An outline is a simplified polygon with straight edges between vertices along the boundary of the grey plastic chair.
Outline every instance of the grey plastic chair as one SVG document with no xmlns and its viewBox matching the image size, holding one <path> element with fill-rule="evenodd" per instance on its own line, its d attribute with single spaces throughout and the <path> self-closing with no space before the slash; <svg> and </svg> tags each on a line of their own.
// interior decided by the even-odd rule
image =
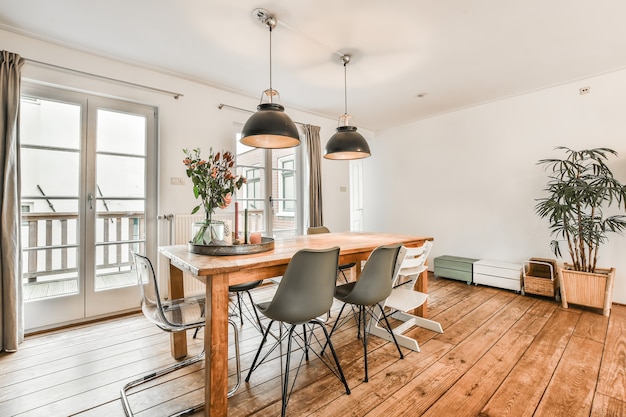
<svg viewBox="0 0 626 417">
<path fill-rule="evenodd" d="M 377 247 L 370 255 L 358 280 L 347 284 L 337 286 L 335 292 L 335 298 L 344 303 L 330 333 L 332 335 L 338 326 L 348 320 L 341 321 L 342 313 L 347 305 L 353 305 L 358 307 L 358 334 L 362 339 L 364 352 L 365 370 L 365 382 L 368 382 L 367 341 L 367 315 L 374 318 L 374 311 L 377 307 L 390 333 L 402 360 L 404 356 L 396 339 L 383 308 L 382 304 L 391 294 L 396 263 L 401 244 Z"/>
<path fill-rule="evenodd" d="M 341 264 L 337 267 L 339 272 L 342 276 L 345 283 L 349 282 L 346 275 L 345 271 L 352 269 L 356 264 L 354 261 L 353 263 Z M 309 227 L 307 230 L 307 234 L 317 234 L 330 233 L 329 227 L 321 226 L 315 227 Z"/>
<path fill-rule="evenodd" d="M 271 301 L 258 303 L 257 307 L 260 312 L 271 320 L 264 333 L 262 340 L 245 381 L 249 382 L 252 373 L 286 337 L 287 341 L 287 350 L 284 375 L 282 375 L 282 403 L 281 416 L 285 415 L 287 404 L 295 383 L 299 369 L 296 372 L 289 390 L 289 374 L 292 349 L 292 343 L 296 337 L 303 341 L 304 357 L 308 360 L 310 351 L 317 355 L 344 385 L 347 394 L 351 393 L 325 326 L 318 318 L 329 310 L 333 302 L 339 252 L 339 247 L 333 248 L 320 250 L 306 249 L 298 251 L 290 261 L 274 296 Z M 317 339 L 313 331 L 315 325 L 319 325 L 324 334 L 325 343 L 330 347 L 334 363 L 327 360 L 311 348 L 311 342 Z M 282 334 L 277 343 L 267 351 L 264 357 L 259 361 L 260 356 L 271 328 L 274 322 L 279 322 L 281 332 L 283 323 L 288 329 L 287 335 Z M 301 324 L 303 328 L 302 334 L 296 334 L 295 330 Z M 307 329 L 307 323 L 312 327 Z"/>
<path fill-rule="evenodd" d="M 144 316 L 162 330 L 169 332 L 185 331 L 189 329 L 197 329 L 206 325 L 203 317 L 205 298 L 201 296 L 183 298 L 166 301 L 162 301 L 155 272 L 151 262 L 147 257 L 131 251 L 134 262 L 141 299 L 141 305 Z M 153 371 L 124 385 L 120 391 L 122 404 L 126 415 L 130 417 L 134 416 L 128 398 L 128 393 L 130 389 L 162 376 L 198 362 L 204 359 L 204 349 L 200 354 L 160 370 Z M 237 324 L 230 318 L 229 323 L 233 328 L 235 348 L 237 380 L 235 385 L 228 393 L 228 398 L 235 394 L 240 384 L 241 372 L 238 332 Z M 176 413 L 172 416 L 190 415 L 203 409 L 204 404 L 198 404 L 192 407 Z"/>
</svg>

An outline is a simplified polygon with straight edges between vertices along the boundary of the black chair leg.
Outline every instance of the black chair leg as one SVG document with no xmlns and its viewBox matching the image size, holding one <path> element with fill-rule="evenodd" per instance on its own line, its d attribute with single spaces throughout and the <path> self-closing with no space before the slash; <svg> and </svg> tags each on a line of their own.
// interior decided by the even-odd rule
<svg viewBox="0 0 626 417">
<path fill-rule="evenodd" d="M 261 351 L 267 339 L 271 326 L 272 325 L 274 321 L 271 321 L 267 327 L 263 335 L 263 337 L 260 345 L 257 351 L 252 364 L 247 375 L 245 379 L 245 382 L 249 382 L 250 377 L 252 372 L 255 368 L 257 366 L 257 362 L 261 353 Z"/>
<path fill-rule="evenodd" d="M 337 327 L 339 323 L 346 304 L 344 303 L 341 308 L 336 320 L 335 321 L 333 325 L 329 334 L 328 339 L 321 351 L 322 356 L 323 355 L 327 346 L 328 346 L 330 338 L 334 332 Z"/>
<path fill-rule="evenodd" d="M 332 337 L 332 335 L 337 327 L 340 321 L 340 319 L 345 308 L 347 304 L 344 303 L 341 308 L 336 320 L 335 321 L 331 330 L 329 337 Z"/>
<path fill-rule="evenodd" d="M 286 413 L 286 409 L 289 397 L 289 374 L 293 335 L 295 328 L 294 324 L 289 328 L 288 340 L 287 355 L 286 360 L 284 377 L 282 391 L 282 402 L 281 417 L 284 417 Z M 306 335 L 306 329 L 305 332 Z"/>
<path fill-rule="evenodd" d="M 365 377 L 364 382 L 368 382 L 368 370 L 367 347 L 367 339 L 365 310 L 365 306 L 359 306 L 359 318 L 363 325 L 362 327 L 363 331 L 363 339 L 364 359 Z"/>
<path fill-rule="evenodd" d="M 351 392 L 347 383 L 347 381 L 343 372 L 334 348 L 331 341 L 330 336 L 326 328 L 321 322 L 315 321 L 314 324 L 318 324 L 322 329 L 326 337 L 326 341 L 325 348 L 327 345 L 330 349 L 334 360 L 337 367 L 337 370 L 339 374 L 341 382 L 343 383 L 346 390 L 346 394 L 350 394 Z"/>
<path fill-rule="evenodd" d="M 256 319 L 260 333 L 261 332 L 262 334 L 264 330 L 262 325 L 261 320 L 254 302 L 249 291 L 246 291 L 247 294 L 250 302 L 251 308 L 253 309 Z"/>
<path fill-rule="evenodd" d="M 305 354 L 305 358 L 308 363 L 309 360 L 309 344 L 307 340 L 307 329 L 306 324 L 304 324 L 302 325 L 303 329 L 304 348 Z M 312 328 L 311 333 L 313 333 L 313 329 Z"/>
<path fill-rule="evenodd" d="M 291 357 L 293 352 L 293 340 L 295 336 L 297 326 L 293 324 L 289 326 L 288 333 L 283 336 L 283 323 L 279 322 L 280 335 L 277 344 L 279 344 L 283 341 L 283 337 L 287 337 L 287 349 L 283 372 L 281 363 L 281 417 L 285 417 L 286 409 L 302 363 L 298 364 L 297 368 L 294 375 L 294 380 L 290 382 Z M 314 329 L 316 324 L 322 328 L 326 341 L 324 347 L 329 346 L 334 362 L 335 369 L 325 360 L 318 356 L 322 361 L 343 384 L 348 395 L 352 393 L 351 392 L 341 366 L 335 350 L 330 338 L 330 334 L 323 323 L 316 318 L 308 322 L 311 326 L 311 336 L 308 335 L 307 325 L 303 323 L 303 330 L 304 348 L 307 362 L 309 359 L 309 351 L 311 342 L 318 339 L 313 334 Z M 274 320 L 272 320 L 264 331 L 263 338 L 254 358 L 245 380 L 248 383 L 252 372 L 266 359 L 273 348 L 259 361 L 263 347 L 265 344 Z M 315 350 L 310 350 L 316 354 Z"/>
<path fill-rule="evenodd" d="M 244 321 L 243 323 L 243 314 L 241 298 L 241 293 L 239 292 L 236 293 L 237 297 L 237 300 L 238 310 L 240 318 L 240 323 L 243 328 Z"/>
</svg>

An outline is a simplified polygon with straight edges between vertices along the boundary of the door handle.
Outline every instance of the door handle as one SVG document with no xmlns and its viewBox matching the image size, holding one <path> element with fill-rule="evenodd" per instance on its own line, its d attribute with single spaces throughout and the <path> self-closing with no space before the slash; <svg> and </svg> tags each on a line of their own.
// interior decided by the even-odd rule
<svg viewBox="0 0 626 417">
<path fill-rule="evenodd" d="M 89 193 L 88 196 L 89 209 L 92 210 L 93 210 L 93 198 L 94 198 L 92 193 Z"/>
</svg>

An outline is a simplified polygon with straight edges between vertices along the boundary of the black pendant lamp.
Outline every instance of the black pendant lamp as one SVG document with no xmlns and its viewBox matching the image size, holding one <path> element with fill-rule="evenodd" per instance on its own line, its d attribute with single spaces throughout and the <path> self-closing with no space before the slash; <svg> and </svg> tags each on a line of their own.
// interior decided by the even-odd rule
<svg viewBox="0 0 626 417">
<path fill-rule="evenodd" d="M 356 126 L 351 125 L 351 117 L 348 113 L 347 108 L 347 71 L 346 67 L 350 60 L 350 55 L 342 55 L 341 59 L 344 67 L 344 99 L 345 105 L 344 114 L 340 116 L 337 131 L 328 141 L 325 148 L 324 158 L 336 160 L 349 160 L 366 158 L 372 155 L 371 154 L 368 143 L 362 135 L 357 132 Z"/>
<path fill-rule="evenodd" d="M 300 144 L 300 140 L 299 133 L 295 124 L 291 119 L 284 111 L 284 107 L 278 103 L 279 99 L 279 93 L 272 88 L 271 37 L 272 31 L 276 25 L 277 20 L 264 9 L 254 9 L 253 15 L 269 28 L 270 36 L 270 84 L 269 89 L 264 91 L 261 98 L 261 102 L 257 107 L 257 111 L 248 119 L 243 128 L 242 133 L 241 143 L 250 147 L 273 149 L 294 147 Z"/>
</svg>

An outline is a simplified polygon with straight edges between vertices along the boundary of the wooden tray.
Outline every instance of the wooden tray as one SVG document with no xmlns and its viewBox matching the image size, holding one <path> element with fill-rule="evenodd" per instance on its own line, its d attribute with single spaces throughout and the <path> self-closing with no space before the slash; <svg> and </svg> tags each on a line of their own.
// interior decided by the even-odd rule
<svg viewBox="0 0 626 417">
<path fill-rule="evenodd" d="M 274 238 L 262 237 L 261 239 L 261 243 L 257 244 L 222 245 L 195 245 L 190 242 L 188 245 L 188 251 L 192 253 L 213 256 L 227 256 L 252 254 L 270 251 L 274 249 Z"/>
</svg>

